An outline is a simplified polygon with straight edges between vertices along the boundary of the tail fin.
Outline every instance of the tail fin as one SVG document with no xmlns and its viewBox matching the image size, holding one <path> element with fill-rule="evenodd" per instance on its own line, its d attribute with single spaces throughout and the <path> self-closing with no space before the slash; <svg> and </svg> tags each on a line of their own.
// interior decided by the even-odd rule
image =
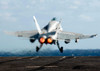
<svg viewBox="0 0 100 71">
<path fill-rule="evenodd" d="M 39 25 L 34 15 L 33 17 L 34 21 L 36 26 L 39 33 L 40 34 L 41 34 L 41 30 Z"/>
</svg>

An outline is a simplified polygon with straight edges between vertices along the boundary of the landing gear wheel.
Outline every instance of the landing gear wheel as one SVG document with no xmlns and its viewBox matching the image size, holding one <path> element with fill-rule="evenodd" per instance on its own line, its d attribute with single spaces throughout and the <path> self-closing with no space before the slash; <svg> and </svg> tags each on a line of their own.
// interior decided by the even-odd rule
<svg viewBox="0 0 100 71">
<path fill-rule="evenodd" d="M 36 50 L 37 53 L 39 51 L 39 47 L 37 45 Z"/>
<path fill-rule="evenodd" d="M 61 47 L 60 50 L 61 53 L 63 53 L 63 47 Z"/>
</svg>

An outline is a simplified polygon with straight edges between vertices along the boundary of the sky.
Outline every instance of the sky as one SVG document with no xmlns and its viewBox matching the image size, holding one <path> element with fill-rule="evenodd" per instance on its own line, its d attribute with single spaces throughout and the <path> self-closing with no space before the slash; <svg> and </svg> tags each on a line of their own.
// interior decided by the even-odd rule
<svg viewBox="0 0 100 71">
<path fill-rule="evenodd" d="M 76 44 L 73 39 L 70 44 L 66 44 L 62 41 L 59 42 L 62 44 L 59 44 L 64 46 L 64 49 L 100 49 L 100 35 L 99 37 L 100 31 L 100 0 L 0 0 L 0 51 L 6 51 L 15 52 L 25 50 L 31 50 L 35 51 L 35 47 L 40 44 L 36 41 L 35 43 L 31 43 L 29 42 L 29 38 L 20 38 L 13 36 L 8 35 L 3 32 L 6 31 L 13 31 L 13 32 L 17 31 L 21 31 L 36 30 L 36 28 L 33 20 L 33 16 L 37 16 L 36 17 L 41 28 L 45 26 L 53 17 L 57 17 L 59 21 L 61 18 L 62 20 L 62 26 L 64 31 L 68 31 L 73 32 L 85 34 L 98 34 L 98 36 L 92 39 L 90 39 L 78 40 L 80 41 Z M 47 50 L 56 50 L 58 49 L 57 46 L 52 45 L 44 45 L 41 51 Z"/>
</svg>

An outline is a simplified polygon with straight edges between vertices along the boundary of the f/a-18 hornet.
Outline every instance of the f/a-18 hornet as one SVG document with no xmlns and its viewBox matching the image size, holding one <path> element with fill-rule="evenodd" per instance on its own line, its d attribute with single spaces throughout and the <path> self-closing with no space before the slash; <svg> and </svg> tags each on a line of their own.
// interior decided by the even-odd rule
<svg viewBox="0 0 100 71">
<path fill-rule="evenodd" d="M 34 21 L 37 28 L 37 30 L 29 31 L 19 31 L 21 32 L 17 31 L 19 32 L 15 32 L 12 34 L 18 37 L 25 37 L 29 38 L 31 43 L 34 43 L 37 39 L 39 41 L 40 45 L 41 46 L 36 46 L 36 51 L 38 52 L 43 45 L 44 44 L 52 44 L 50 45 L 54 44 L 57 45 L 57 46 L 61 53 L 63 53 L 63 47 L 60 47 L 59 42 L 59 40 L 63 40 L 66 44 L 70 43 L 70 41 L 74 39 L 76 43 L 77 43 L 79 39 L 81 39 L 92 38 L 96 36 L 96 34 L 94 35 L 85 35 L 76 33 L 68 32 L 63 31 L 62 27 L 61 26 L 61 21 L 57 21 L 55 17 L 47 24 L 44 28 L 40 29 L 39 25 L 34 15 L 33 17 Z"/>
</svg>

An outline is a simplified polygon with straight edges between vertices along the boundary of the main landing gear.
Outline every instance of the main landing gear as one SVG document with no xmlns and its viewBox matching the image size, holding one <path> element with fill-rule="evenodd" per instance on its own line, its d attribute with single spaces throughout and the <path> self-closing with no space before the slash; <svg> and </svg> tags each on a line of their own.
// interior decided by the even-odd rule
<svg viewBox="0 0 100 71">
<path fill-rule="evenodd" d="M 36 52 L 38 52 L 41 48 L 43 45 L 42 43 L 39 48 L 37 45 L 36 48 Z"/>
<path fill-rule="evenodd" d="M 63 47 L 60 47 L 59 42 L 57 40 L 57 45 L 60 52 L 63 53 Z"/>
<path fill-rule="evenodd" d="M 63 47 L 60 47 L 58 40 L 57 41 L 57 45 L 60 52 L 63 53 Z M 41 48 L 43 45 L 44 44 L 40 44 L 40 48 L 39 46 L 36 46 L 36 52 L 38 52 Z"/>
</svg>

